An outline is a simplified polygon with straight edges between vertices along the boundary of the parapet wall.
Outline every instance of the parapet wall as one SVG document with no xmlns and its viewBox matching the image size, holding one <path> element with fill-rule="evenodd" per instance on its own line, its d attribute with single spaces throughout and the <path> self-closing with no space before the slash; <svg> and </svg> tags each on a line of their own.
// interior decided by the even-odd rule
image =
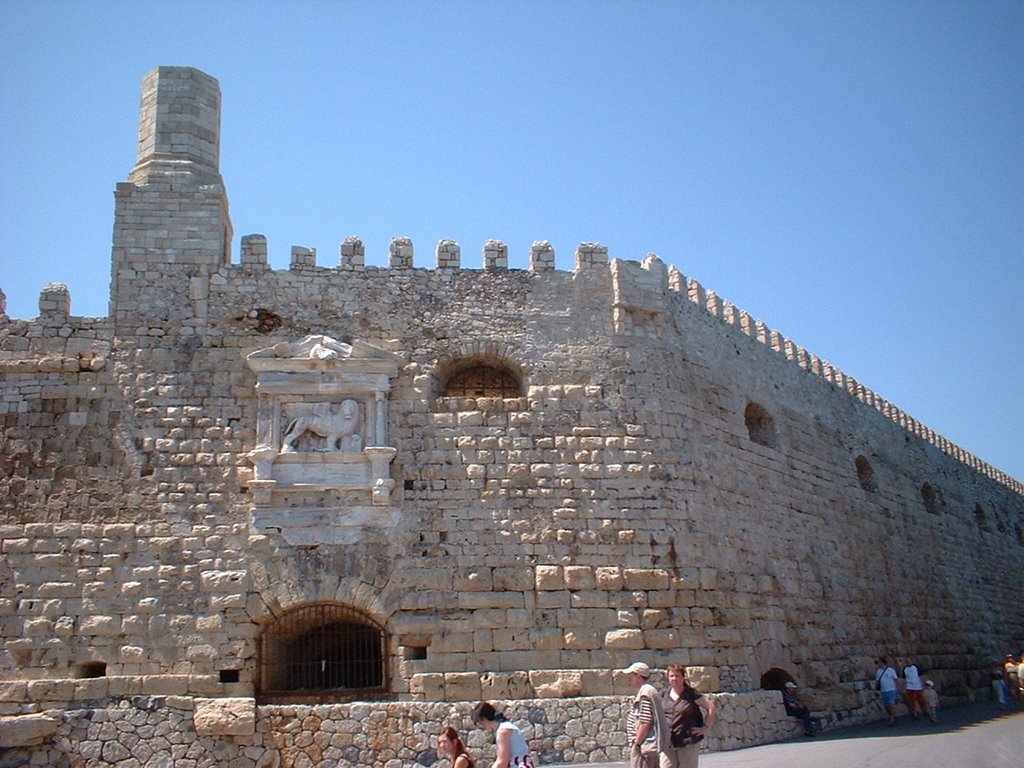
<svg viewBox="0 0 1024 768">
<path fill-rule="evenodd" d="M 646 288 L 644 300 L 655 302 L 657 315 L 665 311 L 664 301 L 687 302 L 767 347 L 793 364 L 880 413 L 911 434 L 981 474 L 1002 484 L 1016 493 L 1024 496 L 1024 483 L 955 444 L 851 376 L 730 302 L 670 265 L 666 271 L 658 255 L 649 254 L 642 263 L 630 262 L 636 280 L 636 266 L 653 273 L 654 284 Z M 102 345 L 80 342 L 94 326 L 106 326 L 104 319 L 70 318 L 70 294 L 62 284 L 51 284 L 40 294 L 40 314 L 32 323 L 31 337 L 70 338 L 73 327 L 76 339 L 70 342 L 60 363 L 50 355 L 41 363 L 8 351 L 0 351 L 0 366 L 24 370 L 57 365 L 74 369 L 74 360 L 98 354 L 92 351 Z M 364 242 L 351 235 L 342 243 L 337 267 L 318 267 L 316 249 L 292 246 L 290 271 L 314 270 L 322 276 L 333 271 L 389 270 L 397 276 L 413 268 L 413 242 L 408 238 L 394 238 L 390 246 L 387 267 L 366 267 Z M 266 236 L 249 235 L 242 237 L 240 266 L 270 271 Z M 530 250 L 530 274 L 550 272 L 569 274 L 555 269 L 555 252 L 549 241 L 536 240 Z M 601 244 L 583 242 L 576 251 L 576 272 L 608 264 L 608 249 Z M 501 240 L 490 240 L 484 245 L 481 270 L 487 273 L 508 270 L 508 250 Z M 461 245 L 452 240 L 440 240 L 436 247 L 436 270 L 462 270 Z M 193 302 L 205 302 L 210 289 L 208 280 L 198 279 L 189 284 Z M 609 297 L 618 315 L 623 304 L 613 297 Z M 652 311 L 641 303 L 631 308 L 642 313 Z M 632 336 L 637 329 L 618 328 Z"/>
</svg>

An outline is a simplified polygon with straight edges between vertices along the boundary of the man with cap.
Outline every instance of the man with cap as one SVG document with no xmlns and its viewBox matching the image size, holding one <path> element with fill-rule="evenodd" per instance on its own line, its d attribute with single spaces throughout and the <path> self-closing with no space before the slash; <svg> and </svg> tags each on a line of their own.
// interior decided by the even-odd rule
<svg viewBox="0 0 1024 768">
<path fill-rule="evenodd" d="M 811 710 L 796 697 L 796 693 L 797 685 L 792 681 L 787 681 L 782 692 L 784 706 L 788 716 L 802 718 L 805 734 L 803 735 L 812 737 L 816 735 L 816 725 L 811 715 Z"/>
<path fill-rule="evenodd" d="M 668 726 L 658 692 L 648 681 L 651 674 L 650 666 L 642 662 L 635 662 L 621 672 L 628 674 L 630 682 L 637 690 L 627 717 L 627 733 L 630 740 L 630 768 L 658 768 L 660 755 L 668 746 Z"/>
</svg>

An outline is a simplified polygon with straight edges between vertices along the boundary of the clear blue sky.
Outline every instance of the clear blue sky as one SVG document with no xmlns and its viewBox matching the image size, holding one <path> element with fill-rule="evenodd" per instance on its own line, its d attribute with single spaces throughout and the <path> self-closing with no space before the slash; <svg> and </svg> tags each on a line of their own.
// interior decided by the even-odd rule
<svg viewBox="0 0 1024 768">
<path fill-rule="evenodd" d="M 140 78 L 156 65 L 194 65 L 220 80 L 223 97 L 221 169 L 228 188 L 237 255 L 242 234 L 266 234 L 274 267 L 287 268 L 292 244 L 318 248 L 320 265 L 337 265 L 339 243 L 350 234 L 364 239 L 369 264 L 384 264 L 391 237 L 413 237 L 418 266 L 431 267 L 437 240 L 451 237 L 462 244 L 464 266 L 476 268 L 488 237 L 506 241 L 512 266 L 525 268 L 532 240 L 550 239 L 560 268 L 571 269 L 579 241 L 602 241 L 614 257 L 640 260 L 650 251 L 862 382 L 941 434 L 1019 479 L 1024 479 L 1024 356 L 1021 345 L 1024 275 L 1024 2 L 946 2 L 294 2 L 44 2 L 4 0 L 0 4 L 0 281 L 11 317 L 34 317 L 41 288 L 52 280 L 69 285 L 74 315 L 106 315 L 114 188 L 135 164 Z"/>
</svg>

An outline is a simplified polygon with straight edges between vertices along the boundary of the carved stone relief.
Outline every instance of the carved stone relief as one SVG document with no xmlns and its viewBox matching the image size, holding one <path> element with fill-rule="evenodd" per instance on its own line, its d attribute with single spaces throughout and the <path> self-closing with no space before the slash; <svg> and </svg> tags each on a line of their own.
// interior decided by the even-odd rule
<svg viewBox="0 0 1024 768">
<path fill-rule="evenodd" d="M 256 474 L 248 486 L 253 498 L 252 519 L 254 530 L 279 530 L 290 543 L 301 544 L 357 541 L 366 527 L 387 527 L 396 523 L 390 497 L 395 484 L 389 467 L 397 452 L 387 441 L 389 384 L 402 362 L 400 356 L 358 340 L 340 341 L 324 335 L 312 335 L 295 342 L 282 342 L 247 355 L 247 365 L 257 374 L 257 446 L 249 455 Z"/>
</svg>

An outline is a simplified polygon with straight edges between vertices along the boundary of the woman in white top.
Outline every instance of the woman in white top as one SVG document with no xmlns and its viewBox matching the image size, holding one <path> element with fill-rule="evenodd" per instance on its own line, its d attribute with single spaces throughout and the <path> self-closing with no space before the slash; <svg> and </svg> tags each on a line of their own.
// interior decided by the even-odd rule
<svg viewBox="0 0 1024 768">
<path fill-rule="evenodd" d="M 495 731 L 497 754 L 492 768 L 535 768 L 535 763 L 530 755 L 527 743 L 520 729 L 505 718 L 504 714 L 496 711 L 493 705 L 488 702 L 481 702 L 471 711 L 471 718 L 475 724 L 486 729 Z"/>
</svg>

